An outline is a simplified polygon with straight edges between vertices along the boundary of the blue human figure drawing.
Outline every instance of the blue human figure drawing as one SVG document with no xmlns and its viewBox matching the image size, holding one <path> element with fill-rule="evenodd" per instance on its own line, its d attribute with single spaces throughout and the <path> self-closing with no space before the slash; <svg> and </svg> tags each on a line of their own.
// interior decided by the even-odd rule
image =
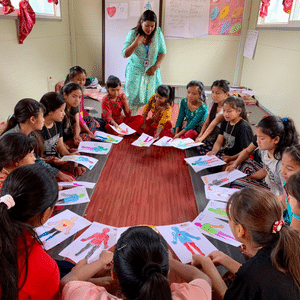
<svg viewBox="0 0 300 300">
<path fill-rule="evenodd" d="M 80 195 L 75 194 L 67 195 L 68 194 L 63 194 L 63 196 L 67 196 L 65 198 L 58 201 L 58 204 L 60 204 L 74 202 L 78 201 L 79 199 L 84 197 L 86 195 L 84 194 L 78 194 Z"/>
<path fill-rule="evenodd" d="M 144 8 L 146 9 L 144 10 L 152 10 L 152 7 L 150 1 L 148 1 Z"/>
<path fill-rule="evenodd" d="M 200 158 L 198 160 L 193 163 L 192 164 L 192 165 L 196 165 L 203 166 L 208 164 L 208 163 Z"/>
<path fill-rule="evenodd" d="M 180 231 L 178 227 L 174 226 L 172 227 L 173 233 L 172 231 L 173 239 L 172 243 L 176 245 L 177 244 L 177 240 L 184 245 L 187 249 L 189 251 L 194 255 L 195 253 L 191 247 L 191 246 L 196 250 L 202 255 L 205 256 L 205 255 L 195 244 L 191 239 L 200 240 L 200 237 L 197 237 L 192 235 L 185 231 Z"/>
</svg>

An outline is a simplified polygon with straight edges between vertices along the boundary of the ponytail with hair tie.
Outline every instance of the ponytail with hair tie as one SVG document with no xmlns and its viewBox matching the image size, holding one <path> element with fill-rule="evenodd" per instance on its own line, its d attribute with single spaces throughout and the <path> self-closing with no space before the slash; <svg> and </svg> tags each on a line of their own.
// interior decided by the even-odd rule
<svg viewBox="0 0 300 300">
<path fill-rule="evenodd" d="M 161 274 L 162 273 L 162 269 L 161 268 L 157 263 L 149 262 L 143 267 L 142 272 L 142 277 L 145 281 L 149 279 L 152 275 L 157 273 Z"/>
</svg>

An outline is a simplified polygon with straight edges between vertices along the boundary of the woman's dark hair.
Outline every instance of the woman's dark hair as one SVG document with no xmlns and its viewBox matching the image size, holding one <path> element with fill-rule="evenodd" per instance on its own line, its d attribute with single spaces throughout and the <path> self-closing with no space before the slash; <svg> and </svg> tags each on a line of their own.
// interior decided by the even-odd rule
<svg viewBox="0 0 300 300">
<path fill-rule="evenodd" d="M 169 98 L 165 101 L 170 105 L 172 105 L 174 101 L 175 95 L 174 89 L 171 86 L 167 85 L 160 85 L 157 89 L 156 93 L 157 92 L 161 97 L 164 97 Z"/>
<path fill-rule="evenodd" d="M 42 213 L 49 207 L 54 207 L 58 198 L 58 186 L 54 177 L 42 166 L 37 164 L 32 165 L 26 165 L 16 169 L 8 176 L 3 185 L 1 192 L 1 197 L 8 194 L 12 196 L 15 202 L 15 206 L 9 209 L 4 203 L 0 203 L 0 268 L 3 275 L 0 276 L 1 294 L 1 300 L 17 300 L 19 291 L 26 282 L 28 270 L 28 256 L 35 241 L 28 243 L 26 236 L 28 236 L 28 232 L 39 242 L 38 236 L 29 222 L 35 218 L 42 217 Z M 24 281 L 19 283 L 18 249 L 24 249 L 25 257 L 25 264 L 19 268 L 24 267 L 25 273 Z"/>
<path fill-rule="evenodd" d="M 200 98 L 202 102 L 206 102 L 206 97 L 203 83 L 199 81 L 193 80 L 194 81 L 190 81 L 187 85 L 186 89 L 190 88 L 188 87 L 196 86 L 198 89 L 199 93 L 201 97 Z"/>
<path fill-rule="evenodd" d="M 287 193 L 293 197 L 297 200 L 299 205 L 300 205 L 300 171 L 296 171 L 288 180 L 286 186 Z"/>
<path fill-rule="evenodd" d="M 119 78 L 113 75 L 110 75 L 107 80 L 106 83 L 106 87 L 109 88 L 115 88 L 119 86 L 121 86 L 121 82 Z"/>
<path fill-rule="evenodd" d="M 65 95 L 64 94 L 68 95 L 74 91 L 79 90 L 83 91 L 82 90 L 82 88 L 78 83 L 72 82 L 70 82 L 68 83 L 62 87 L 61 91 L 60 92 L 61 95 Z"/>
<path fill-rule="evenodd" d="M 148 226 L 136 226 L 128 229 L 122 234 L 116 245 L 114 253 L 114 271 L 118 278 L 122 291 L 127 299 L 132 300 L 172 300 L 170 287 L 167 279 L 169 268 L 168 245 L 161 236 Z"/>
<path fill-rule="evenodd" d="M 282 215 L 283 211 L 282 207 L 275 195 L 268 191 L 260 188 L 252 188 L 245 188 L 233 194 L 228 201 L 226 210 L 229 218 L 231 220 L 236 224 L 241 224 L 250 234 L 251 240 L 258 246 L 272 249 L 271 258 L 273 266 L 279 271 L 291 276 L 299 289 L 300 287 L 300 237 L 298 231 L 291 227 L 284 225 L 281 230 L 275 233 L 272 233 L 274 223 L 283 219 Z"/>
<path fill-rule="evenodd" d="M 69 73 L 66 78 L 64 84 L 64 85 L 68 83 L 72 79 L 79 74 L 83 74 L 87 75 L 86 70 L 83 68 L 79 66 L 73 66 L 73 67 L 69 69 Z"/>
<path fill-rule="evenodd" d="M 44 104 L 45 110 L 44 116 L 46 116 L 51 112 L 53 112 L 60 108 L 62 105 L 66 103 L 64 98 L 62 95 L 55 92 L 49 92 L 45 94 L 41 97 L 40 103 Z"/>
<path fill-rule="evenodd" d="M 264 118 L 258 123 L 257 128 L 260 128 L 263 133 L 269 136 L 273 139 L 279 136 L 279 141 L 274 151 L 274 156 L 276 160 L 281 160 L 285 148 L 298 144 L 298 136 L 293 120 L 289 118 L 285 118 L 281 119 L 280 117 L 274 116 L 269 116 Z"/>
<path fill-rule="evenodd" d="M 247 115 L 245 104 L 243 99 L 235 96 L 229 96 L 228 98 L 223 101 L 223 105 L 225 104 L 229 104 L 231 108 L 235 109 L 236 110 L 240 110 L 240 117 L 246 121 L 249 122 Z"/>
<path fill-rule="evenodd" d="M 18 163 L 20 161 L 33 150 L 37 147 L 37 142 L 35 138 L 26 136 L 23 132 L 14 132 L 13 133 L 9 133 L 5 135 L 0 138 L 0 155 L 1 159 L 0 164 L 0 171 L 6 166 Z"/>
<path fill-rule="evenodd" d="M 296 145 L 295 145 L 285 148 L 284 152 L 282 153 L 285 154 L 289 154 L 298 165 L 300 166 L 300 145 L 298 144 Z"/>
<path fill-rule="evenodd" d="M 9 120 L 7 126 L 2 134 L 2 135 L 7 131 L 15 127 L 16 125 L 24 123 L 32 117 L 36 118 L 37 119 L 39 117 L 40 113 L 44 113 L 45 109 L 43 104 L 33 99 L 29 98 L 24 98 L 17 103 L 14 109 L 14 113 L 10 119 Z"/>
<path fill-rule="evenodd" d="M 133 28 L 133 30 L 135 30 L 136 35 L 140 34 L 141 35 L 145 35 L 145 33 L 142 28 L 142 22 L 150 21 L 155 22 L 155 27 L 154 29 L 149 36 L 149 43 L 150 43 L 157 29 L 157 17 L 155 13 L 151 10 L 145 10 L 139 19 L 136 27 Z"/>
<path fill-rule="evenodd" d="M 212 85 L 211 86 L 211 90 L 213 87 L 217 87 L 222 90 L 225 94 L 230 92 L 230 85 L 229 81 L 221 79 L 222 80 L 218 80 L 214 81 Z M 218 105 L 218 103 L 213 103 L 212 107 L 210 111 L 209 118 L 209 124 L 215 119 Z"/>
</svg>

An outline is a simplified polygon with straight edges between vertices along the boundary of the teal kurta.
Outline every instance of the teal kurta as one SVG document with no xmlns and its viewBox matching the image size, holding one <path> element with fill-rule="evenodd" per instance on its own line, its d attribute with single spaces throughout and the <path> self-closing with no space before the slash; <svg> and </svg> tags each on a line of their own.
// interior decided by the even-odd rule
<svg viewBox="0 0 300 300">
<path fill-rule="evenodd" d="M 125 86 L 124 86 L 126 95 L 127 95 L 130 106 L 141 106 L 148 102 L 151 96 L 156 93 L 156 88 L 162 84 L 160 69 L 159 67 L 153 76 L 148 76 L 146 73 L 147 70 L 156 63 L 159 53 L 166 53 L 166 47 L 163 35 L 160 28 L 157 28 L 156 32 L 153 37 L 148 51 L 149 67 L 145 68 L 144 65 L 144 61 L 147 55 L 147 50 L 144 44 L 139 45 L 132 55 L 128 59 L 127 66 L 125 72 Z M 128 34 L 125 41 L 122 51 L 123 56 L 125 57 L 125 49 L 132 44 L 136 37 L 135 31 L 131 30 Z"/>
<path fill-rule="evenodd" d="M 179 127 L 180 128 L 185 129 L 186 131 L 191 130 L 195 130 L 202 121 L 205 122 L 207 117 L 207 105 L 204 103 L 200 106 L 194 111 L 193 112 L 189 110 L 187 103 L 187 99 L 185 98 L 181 100 L 179 114 L 178 116 L 175 128 Z M 187 123 L 186 127 L 182 128 L 182 125 L 185 120 Z"/>
</svg>

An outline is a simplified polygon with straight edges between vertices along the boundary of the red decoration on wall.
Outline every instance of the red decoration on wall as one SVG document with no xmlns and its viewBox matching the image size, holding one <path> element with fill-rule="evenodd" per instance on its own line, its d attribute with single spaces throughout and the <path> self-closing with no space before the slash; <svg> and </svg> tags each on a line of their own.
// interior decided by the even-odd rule
<svg viewBox="0 0 300 300">
<path fill-rule="evenodd" d="M 293 0 L 283 0 L 283 8 L 284 12 L 288 13 L 289 14 L 292 8 L 293 2 Z"/>
<path fill-rule="evenodd" d="M 3 5 L 2 10 L 4 15 L 6 15 L 13 12 L 15 10 L 10 0 L 0 0 L 0 4 L 2 4 Z"/>
<path fill-rule="evenodd" d="M 21 45 L 27 36 L 28 36 L 32 29 L 36 21 L 36 18 L 35 13 L 27 0 L 21 0 L 19 4 L 19 13 L 18 17 L 19 21 L 19 42 Z"/>
<path fill-rule="evenodd" d="M 58 0 L 48 0 L 48 3 L 53 3 L 57 5 L 58 4 Z"/>
<path fill-rule="evenodd" d="M 270 4 L 270 0 L 262 0 L 261 3 L 262 1 L 260 9 L 260 14 L 259 14 L 261 18 L 263 18 L 267 16 L 268 14 L 268 8 Z"/>
</svg>

